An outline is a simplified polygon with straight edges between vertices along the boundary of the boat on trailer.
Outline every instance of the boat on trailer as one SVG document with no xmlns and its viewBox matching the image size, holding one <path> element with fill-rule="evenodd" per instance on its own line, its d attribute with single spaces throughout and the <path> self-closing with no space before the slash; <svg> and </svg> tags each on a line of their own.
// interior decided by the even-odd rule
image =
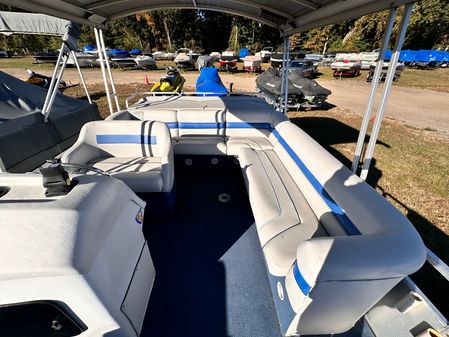
<svg viewBox="0 0 449 337">
<path fill-rule="evenodd" d="M 428 251 L 411 223 L 389 202 L 288 119 L 285 106 L 275 109 L 258 96 L 138 93 L 127 99 L 127 109 L 121 109 L 106 62 L 101 64 L 111 116 L 105 120 L 85 123 L 76 142 L 59 156 L 29 172 L 0 174 L 0 295 L 0 336 L 7 336 L 266 336 L 353 336 L 368 337 L 425 335 L 431 328 L 441 334 L 447 332 L 447 321 L 408 277 L 423 266 Z M 302 5 L 297 2 L 264 1 L 262 12 L 243 0 L 226 2 L 226 11 L 251 17 L 279 28 L 283 33 L 288 56 L 289 35 L 341 20 L 406 3 L 403 19 L 406 25 L 413 6 L 405 1 L 384 2 L 376 1 L 356 2 L 318 1 Z M 45 0 L 25 1 L 15 0 L 13 5 L 68 18 L 94 27 L 101 61 L 106 57 L 102 28 L 107 19 L 152 6 L 153 1 L 95 6 L 92 1 L 62 1 L 48 5 Z M 224 9 L 198 0 L 194 3 L 166 2 L 163 7 Z M 401 24 L 397 41 L 403 40 L 404 28 Z"/>
<path fill-rule="evenodd" d="M 340 53 L 335 55 L 335 61 L 331 63 L 330 67 L 333 71 L 333 77 L 352 77 L 359 76 L 362 65 L 359 58 L 359 54 L 353 53 Z"/>
</svg>

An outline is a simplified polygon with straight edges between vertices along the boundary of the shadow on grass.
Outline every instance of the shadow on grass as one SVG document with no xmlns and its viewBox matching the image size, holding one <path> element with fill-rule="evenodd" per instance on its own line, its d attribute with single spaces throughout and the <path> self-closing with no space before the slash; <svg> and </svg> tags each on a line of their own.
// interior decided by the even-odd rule
<svg viewBox="0 0 449 337">
<path fill-rule="evenodd" d="M 106 97 L 106 93 L 104 91 L 101 91 L 97 92 L 89 93 L 92 100 L 93 101 L 99 100 L 100 99 L 104 97 Z M 84 99 L 87 100 L 87 99 L 86 95 L 85 95 L 77 97 L 80 99 Z"/>
<path fill-rule="evenodd" d="M 449 238 L 446 234 L 436 227 L 424 217 L 414 210 L 406 205 L 397 198 L 384 190 L 382 187 L 378 186 L 381 191 L 383 196 L 395 201 L 407 211 L 406 215 L 409 220 L 415 227 L 420 234 L 427 247 L 436 254 L 444 261 L 449 261 L 449 252 L 446 247 L 449 247 Z M 427 263 L 417 272 L 411 276 L 412 279 L 433 303 L 443 314 L 445 317 L 449 317 L 449 293 L 447 290 L 448 281 L 440 274 L 428 263 Z"/>
<path fill-rule="evenodd" d="M 350 168 L 352 163 L 346 156 L 331 146 L 333 145 L 347 143 L 356 143 L 358 138 L 359 131 L 356 129 L 335 119 L 327 117 L 301 117 L 290 119 L 293 123 L 300 127 L 335 157 L 345 165 Z M 406 210 L 406 215 L 409 220 L 415 227 L 420 234 L 427 247 L 435 253 L 444 261 L 449 261 L 449 252 L 446 247 L 449 247 L 449 237 L 418 212 L 404 204 L 401 200 L 385 191 L 378 183 L 382 175 L 382 171 L 376 167 L 376 160 L 373 158 L 367 182 L 373 187 L 381 190 L 383 196 L 395 201 Z M 433 267 L 427 263 L 418 272 L 412 275 L 412 279 L 424 292 L 445 317 L 449 317 L 449 293 L 447 290 L 448 281 L 436 271 Z M 378 139 L 377 144 L 390 148 L 390 146 Z M 370 139 L 366 136 L 365 143 Z"/>
<path fill-rule="evenodd" d="M 356 143 L 358 138 L 358 130 L 350 126 L 335 119 L 327 117 L 300 117 L 298 118 L 291 118 L 291 122 L 298 126 L 307 133 L 335 157 L 346 166 L 350 168 L 352 163 L 346 156 L 331 146 L 337 144 L 352 143 Z M 382 176 L 382 172 L 377 168 L 375 159 L 373 159 L 371 165 L 369 178 L 366 180 L 370 185 L 375 187 Z M 377 144 L 389 148 L 390 146 L 378 139 Z M 365 137 L 365 142 L 368 142 L 369 136 Z"/>
</svg>

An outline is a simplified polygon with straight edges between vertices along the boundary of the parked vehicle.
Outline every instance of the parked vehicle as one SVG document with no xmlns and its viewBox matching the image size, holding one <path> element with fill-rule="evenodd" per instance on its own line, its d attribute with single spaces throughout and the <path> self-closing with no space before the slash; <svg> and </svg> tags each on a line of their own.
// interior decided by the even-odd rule
<svg viewBox="0 0 449 337">
<path fill-rule="evenodd" d="M 211 56 L 207 55 L 202 55 L 198 57 L 197 62 L 197 66 L 199 71 L 206 67 L 212 67 L 214 62 L 214 60 Z"/>
<path fill-rule="evenodd" d="M 319 85 L 316 81 L 305 78 L 294 72 L 290 72 L 288 79 L 288 108 L 290 109 L 311 108 L 320 107 L 331 93 L 331 91 Z M 256 84 L 261 94 L 269 104 L 280 104 L 282 96 L 282 84 L 281 69 L 270 68 L 256 78 Z"/>
<path fill-rule="evenodd" d="M 238 57 L 237 53 L 234 51 L 229 50 L 223 52 L 221 58 L 219 59 L 220 69 L 222 71 L 230 72 L 234 72 L 237 71 L 237 67 Z"/>
<path fill-rule="evenodd" d="M 361 63 L 361 70 L 370 70 L 371 66 L 376 64 L 376 62 L 379 56 L 379 53 L 377 52 L 361 52 L 359 55 L 359 59 Z"/>
<path fill-rule="evenodd" d="M 80 67 L 92 67 L 97 57 L 96 55 L 79 51 L 75 53 L 76 58 Z M 67 66 L 72 66 L 72 67 L 76 66 L 75 61 L 72 54 L 70 54 L 68 59 L 67 62 Z"/>
<path fill-rule="evenodd" d="M 119 49 L 113 49 L 111 52 L 110 59 L 113 66 L 113 67 L 122 69 L 129 68 L 135 68 L 138 66 L 137 65 L 133 57 L 132 58 L 130 54 L 128 51 Z"/>
<path fill-rule="evenodd" d="M 145 70 L 153 70 L 157 69 L 157 65 L 156 62 L 152 56 L 142 54 L 134 57 L 134 61 L 136 64 L 138 68 Z"/>
<path fill-rule="evenodd" d="M 174 61 L 179 69 L 195 69 L 195 61 L 192 56 L 192 51 L 189 49 L 185 48 L 181 48 L 177 50 L 176 55 Z"/>
<path fill-rule="evenodd" d="M 39 64 L 56 64 L 57 62 L 59 52 L 58 51 L 50 50 L 49 51 L 43 52 L 36 52 L 34 55 L 35 62 Z"/>
<path fill-rule="evenodd" d="M 399 62 L 396 67 L 395 73 L 394 74 L 393 81 L 398 81 L 402 72 L 403 71 L 405 67 L 404 63 L 400 62 Z M 381 82 L 385 81 L 389 65 L 390 65 L 389 61 L 384 61 L 382 67 L 381 76 L 380 74 L 379 81 Z M 367 82 L 371 82 L 373 78 L 374 73 L 377 62 L 373 62 L 375 63 L 370 66 L 370 69 L 367 75 L 366 80 Z"/>
<path fill-rule="evenodd" d="M 185 77 L 181 76 L 178 69 L 169 66 L 166 67 L 167 75 L 163 77 L 157 82 L 153 86 L 150 91 L 153 92 L 180 93 L 181 93 L 185 82 Z"/>
<path fill-rule="evenodd" d="M 305 59 L 296 59 L 298 60 L 294 60 L 290 61 L 290 63 L 289 68 L 290 72 L 294 72 L 301 76 L 305 78 L 312 78 L 314 75 L 316 71 L 316 67 L 314 65 L 313 61 Z"/>
<path fill-rule="evenodd" d="M 266 63 L 269 62 L 271 57 L 274 50 L 274 48 L 272 47 L 264 47 L 263 49 L 255 54 L 256 56 L 260 56 L 262 60 L 262 62 Z"/>
<path fill-rule="evenodd" d="M 313 64 L 315 67 L 316 68 L 322 63 L 323 59 L 323 55 L 321 54 L 306 54 L 305 57 L 306 60 L 309 60 L 313 62 Z"/>
<path fill-rule="evenodd" d="M 283 64 L 283 53 L 272 53 L 270 60 L 270 63 L 273 68 L 281 68 Z"/>
<path fill-rule="evenodd" d="M 257 72 L 261 72 L 262 70 L 261 63 L 262 65 L 262 60 L 260 56 L 246 56 L 243 60 L 244 65 L 243 66 L 243 71 L 247 72 L 251 72 L 255 73 Z"/>
<path fill-rule="evenodd" d="M 221 53 L 219 52 L 213 52 L 209 54 L 211 55 L 210 56 L 213 58 L 214 62 L 219 60 L 221 57 Z"/>
<path fill-rule="evenodd" d="M 33 84 L 40 87 L 47 89 L 50 87 L 51 79 L 52 78 L 41 74 L 39 74 L 30 69 L 27 69 L 28 77 L 25 81 L 27 83 Z M 59 92 L 63 93 L 66 89 L 79 86 L 79 84 L 71 84 L 64 81 L 60 81 L 58 88 Z"/>
<path fill-rule="evenodd" d="M 217 69 L 213 67 L 205 67 L 201 69 L 201 73 L 197 80 L 196 85 L 196 93 L 205 93 L 204 96 L 224 96 L 228 94 L 228 91 L 222 82 Z"/>
<path fill-rule="evenodd" d="M 340 53 L 335 55 L 335 60 L 330 66 L 333 71 L 334 69 L 333 76 L 336 77 L 354 77 L 360 75 L 360 70 L 362 65 L 360 61 L 358 53 Z"/>
</svg>

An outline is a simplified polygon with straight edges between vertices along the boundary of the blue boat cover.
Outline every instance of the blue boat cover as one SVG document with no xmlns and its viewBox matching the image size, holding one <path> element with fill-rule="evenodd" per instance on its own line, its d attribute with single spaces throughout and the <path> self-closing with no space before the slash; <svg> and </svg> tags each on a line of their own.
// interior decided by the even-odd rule
<svg viewBox="0 0 449 337">
<path fill-rule="evenodd" d="M 449 62 L 449 52 L 440 50 L 402 50 L 400 54 L 400 60 L 406 62 L 434 62 L 432 61 L 441 62 Z"/>
<path fill-rule="evenodd" d="M 196 85 L 196 92 L 211 93 L 213 94 L 207 94 L 204 96 L 223 96 L 228 94 L 228 90 L 226 88 L 223 84 L 218 74 L 218 70 L 213 67 L 206 67 L 202 69 L 200 75 L 197 80 Z"/>
<path fill-rule="evenodd" d="M 239 54 L 239 58 L 245 58 L 245 57 L 250 55 L 250 53 L 248 49 L 246 48 L 242 48 L 241 50 L 240 48 Z"/>
<path fill-rule="evenodd" d="M 142 50 L 138 49 L 132 49 L 129 53 L 132 55 L 141 55 L 143 54 Z"/>
<path fill-rule="evenodd" d="M 90 52 L 96 51 L 97 49 L 96 45 L 92 44 L 91 45 L 87 45 L 83 48 L 83 52 L 87 53 Z"/>
<path fill-rule="evenodd" d="M 114 57 L 127 57 L 129 56 L 129 52 L 125 50 L 117 49 L 113 49 L 110 54 L 111 55 Z"/>
</svg>

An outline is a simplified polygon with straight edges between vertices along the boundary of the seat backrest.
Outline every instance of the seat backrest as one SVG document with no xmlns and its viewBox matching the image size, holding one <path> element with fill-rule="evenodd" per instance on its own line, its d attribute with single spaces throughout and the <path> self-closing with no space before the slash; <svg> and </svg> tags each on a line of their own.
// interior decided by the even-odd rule
<svg viewBox="0 0 449 337">
<path fill-rule="evenodd" d="M 170 131 L 171 137 L 175 139 L 179 137 L 177 115 L 177 111 L 173 109 L 162 109 L 154 108 L 152 109 L 134 109 L 130 111 L 132 115 L 140 120 L 145 121 L 156 121 L 165 123 L 168 127 Z"/>
<path fill-rule="evenodd" d="M 207 108 L 202 110 L 194 109 L 178 109 L 177 114 L 179 138 L 199 136 L 207 136 L 224 137 L 225 131 L 225 117 L 224 110 L 216 109 L 209 109 Z"/>
<path fill-rule="evenodd" d="M 80 133 L 79 141 L 99 149 L 104 153 L 116 157 L 161 157 L 165 156 L 170 152 L 171 140 L 168 128 L 164 123 L 152 121 L 120 121 L 114 120 L 112 121 L 101 121 L 91 122 L 84 125 Z"/>
</svg>

